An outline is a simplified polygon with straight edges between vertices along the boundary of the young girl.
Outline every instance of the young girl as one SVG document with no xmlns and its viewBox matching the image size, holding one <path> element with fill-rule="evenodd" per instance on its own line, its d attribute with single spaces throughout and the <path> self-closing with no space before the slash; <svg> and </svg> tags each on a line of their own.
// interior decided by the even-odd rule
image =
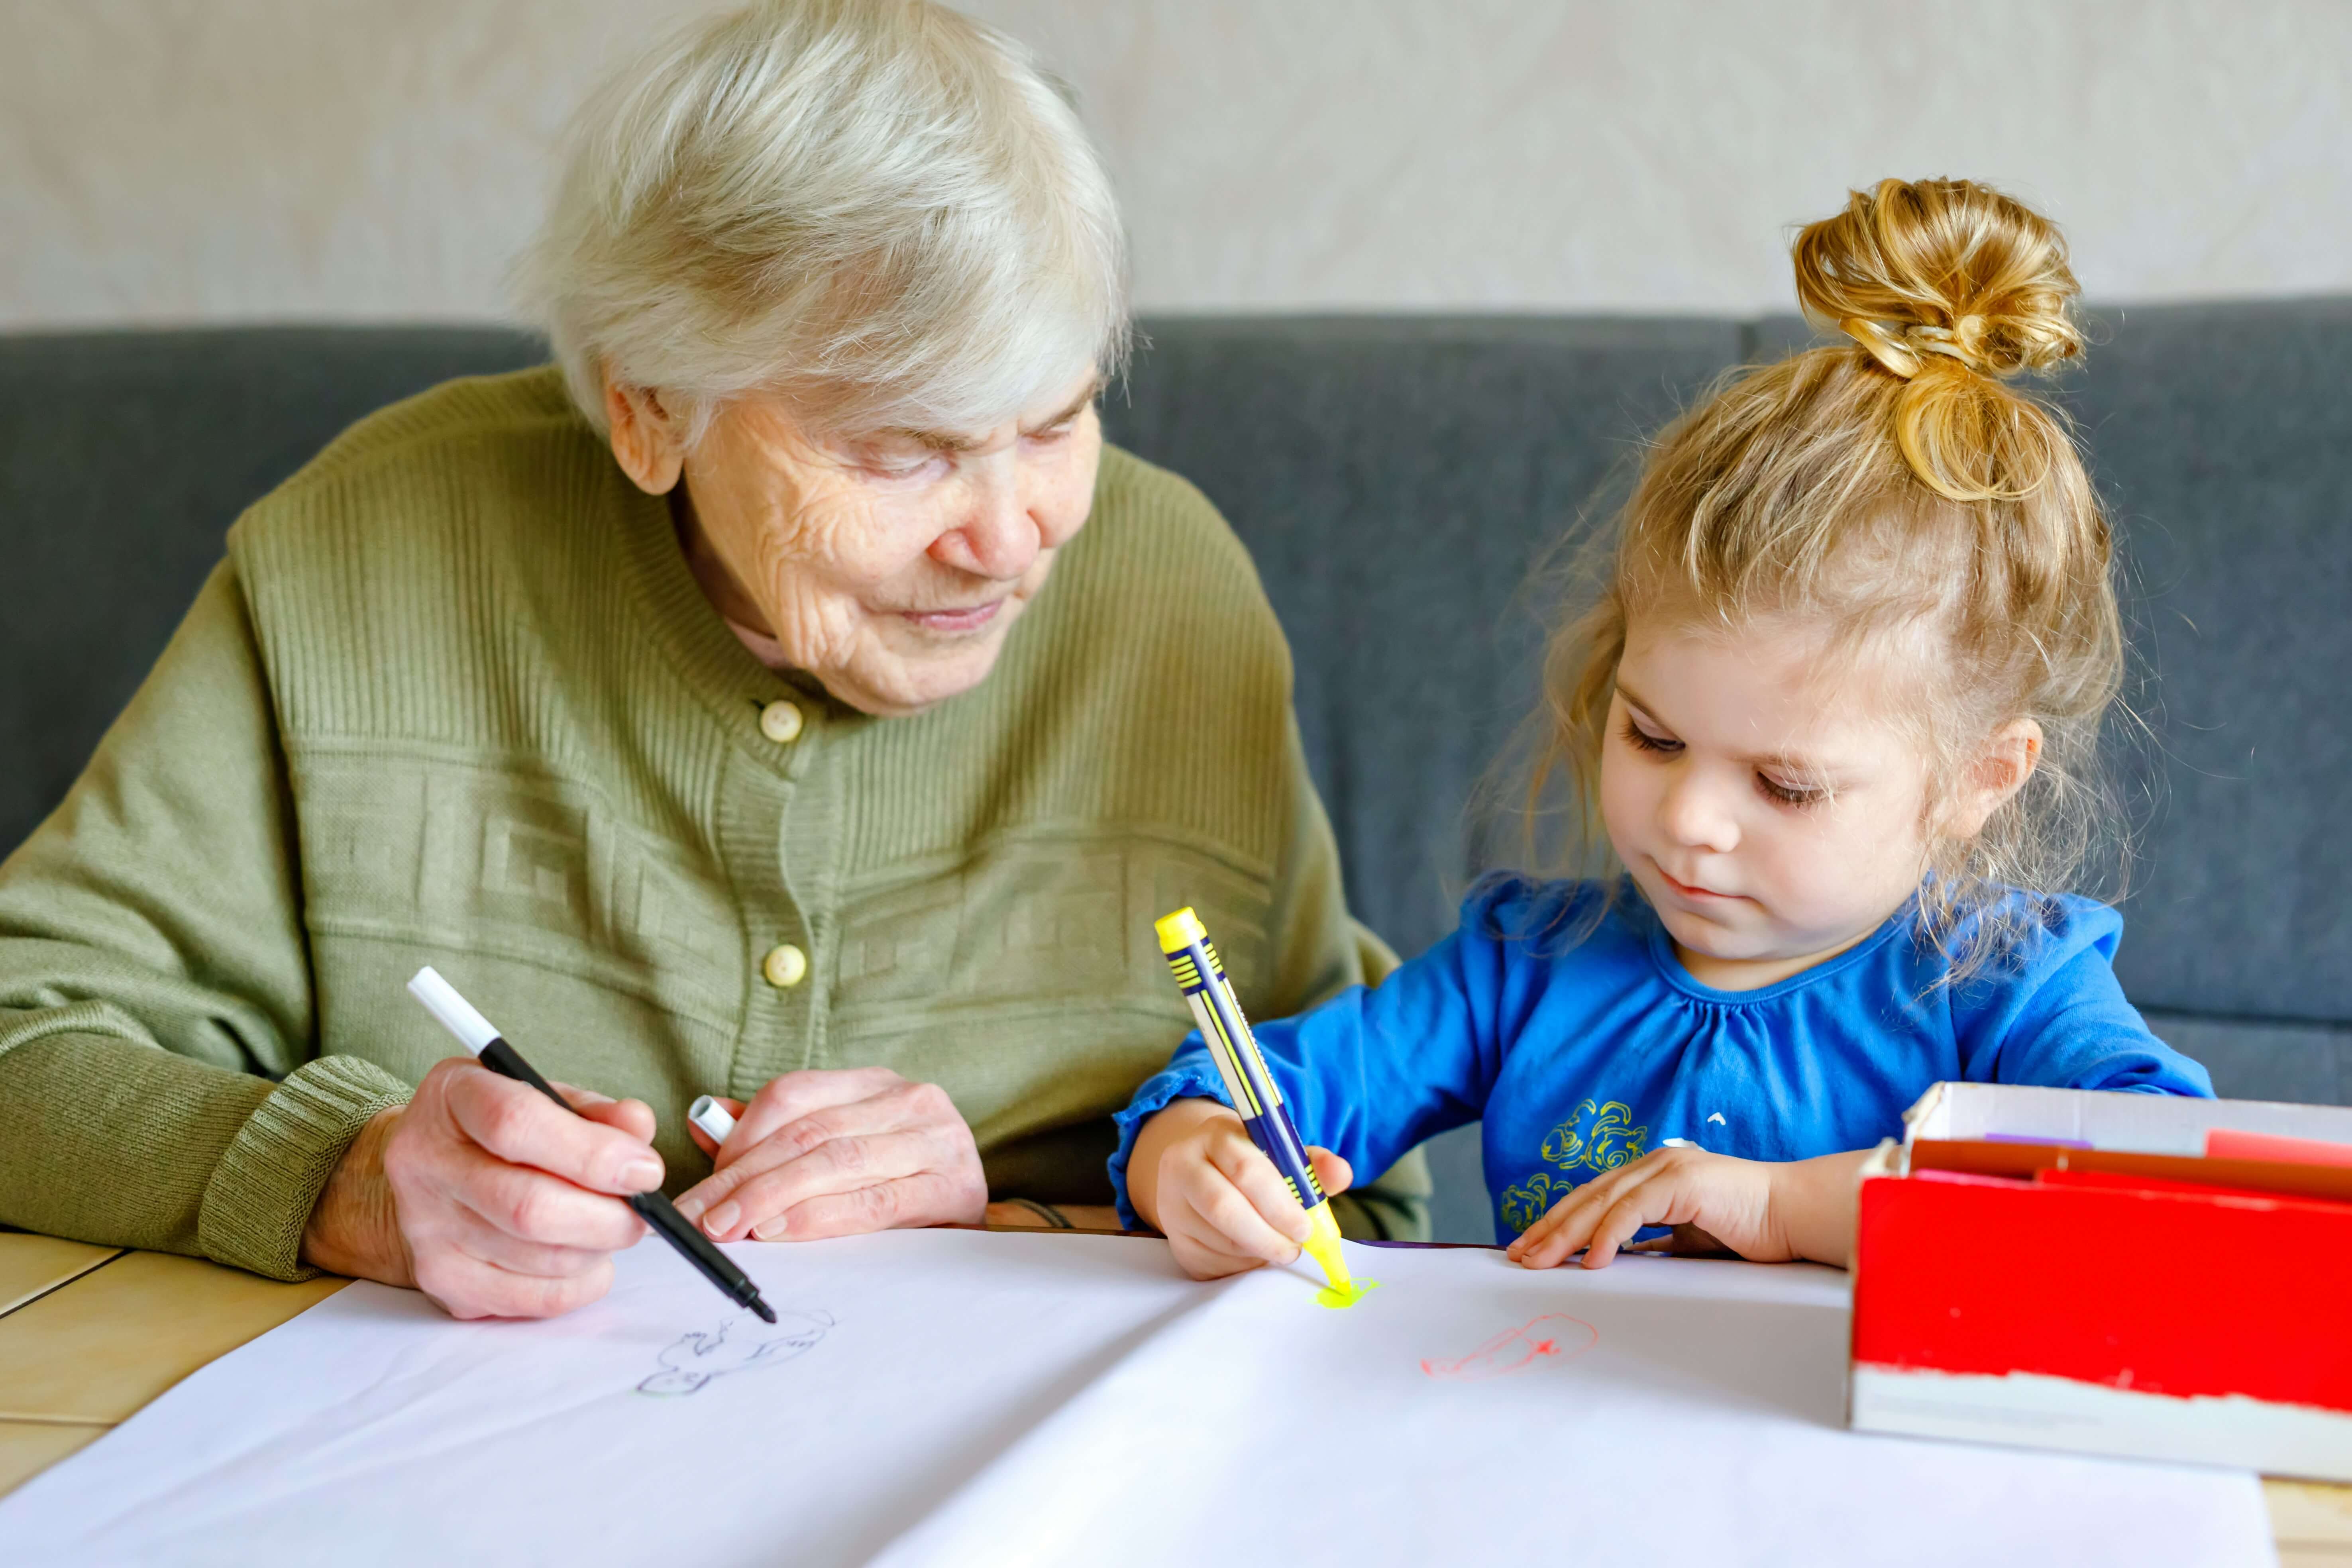
<svg viewBox="0 0 2352 1568">
<path fill-rule="evenodd" d="M 2109 967 L 2122 923 L 2113 909 L 2062 891 L 2098 822 L 2091 752 L 2123 664 L 2108 530 L 2065 425 L 2002 378 L 2053 367 L 2083 352 L 2063 240 L 2039 214 L 1979 184 L 1887 181 L 1800 235 L 1794 255 L 1801 304 L 1851 340 L 1738 374 L 1665 432 L 1645 462 L 1598 604 L 1554 640 L 1545 671 L 1554 750 L 1627 874 L 1609 883 L 1490 879 L 1466 900 L 1459 930 L 1386 981 L 1258 1033 L 1328 1192 L 1448 1128 L 1484 1118 L 1484 1171 L 1509 1254 L 1525 1266 L 1601 1265 L 1648 1226 L 1759 1260 L 1848 1261 L 1859 1163 L 1932 1082 L 1955 1079 L 2210 1095 L 2205 1071 L 2150 1036 Z M 1293 1258 L 1307 1228 L 1296 1199 L 1248 1140 L 1196 1035 L 1123 1111 L 1112 1171 L 1124 1215 L 1160 1228 L 1196 1277 Z"/>
</svg>

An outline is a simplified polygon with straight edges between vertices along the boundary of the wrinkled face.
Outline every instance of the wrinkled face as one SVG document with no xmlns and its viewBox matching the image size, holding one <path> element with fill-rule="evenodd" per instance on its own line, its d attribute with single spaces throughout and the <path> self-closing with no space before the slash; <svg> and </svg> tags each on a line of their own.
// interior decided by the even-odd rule
<svg viewBox="0 0 2352 1568">
<path fill-rule="evenodd" d="M 744 397 L 727 404 L 685 461 L 684 488 L 698 574 L 731 616 L 776 637 L 792 667 L 812 673 L 840 701 L 874 715 L 910 714 L 973 688 L 990 673 L 1010 626 L 1045 584 L 1057 552 L 1088 517 L 1102 437 L 1093 404 L 1099 379 L 1091 370 L 993 429 L 887 431 L 859 438 L 824 437 L 803 427 L 777 400 Z M 725 582 L 710 583 L 712 562 L 723 568 Z"/>
<path fill-rule="evenodd" d="M 1927 869 L 1929 773 L 1916 741 L 1893 718 L 1890 682 L 1822 658 L 1822 638 L 1780 623 L 1751 624 L 1732 633 L 1646 615 L 1630 624 L 1601 756 L 1601 790 L 1603 822 L 1617 852 L 1671 935 L 1686 967 L 1703 983 L 1731 990 L 1774 984 L 1869 935 L 1908 900 Z"/>
</svg>

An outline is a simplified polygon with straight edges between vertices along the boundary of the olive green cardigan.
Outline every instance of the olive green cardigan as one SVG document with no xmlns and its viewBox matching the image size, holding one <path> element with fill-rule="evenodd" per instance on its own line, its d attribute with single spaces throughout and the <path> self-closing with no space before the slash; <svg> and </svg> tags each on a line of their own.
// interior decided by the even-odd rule
<svg viewBox="0 0 2352 1568">
<path fill-rule="evenodd" d="M 1249 1008 L 1271 1017 L 1307 1005 L 1393 962 L 1346 913 L 1332 836 L 1301 762 L 1286 647 L 1243 548 L 1197 490 L 1125 453 L 1105 451 L 1092 515 L 982 686 L 915 718 L 872 719 L 754 659 L 705 600 L 684 562 L 666 504 L 632 488 L 548 369 L 448 384 L 366 419 L 245 516 L 173 643 L 56 815 L 0 867 L 0 1223 L 98 1242 L 199 1254 L 278 1278 L 299 1277 L 299 1233 L 331 1167 L 362 1126 L 453 1047 L 403 989 L 418 965 L 434 963 L 553 1077 L 650 1103 L 673 1192 L 707 1172 L 682 1113 L 704 1091 L 744 1097 L 789 1070 L 879 1064 L 946 1088 L 975 1132 L 994 1195 L 1108 1203 L 1108 1114 L 1168 1058 L 1189 1022 L 1153 941 L 1152 919 L 1182 903 L 1199 907 Z M 1399 1170 L 1401 1200 L 1354 1208 L 1356 1226 L 1410 1234 L 1426 1185 L 1420 1169 Z M 804 722 L 781 743 L 761 710 L 792 702 Z"/>
</svg>

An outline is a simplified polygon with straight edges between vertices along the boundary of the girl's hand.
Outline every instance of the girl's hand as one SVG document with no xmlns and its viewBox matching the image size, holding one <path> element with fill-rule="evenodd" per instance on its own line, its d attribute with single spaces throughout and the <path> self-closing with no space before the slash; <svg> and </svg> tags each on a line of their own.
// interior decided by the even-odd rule
<svg viewBox="0 0 2352 1568">
<path fill-rule="evenodd" d="M 1585 1268 L 1601 1268 L 1644 1226 L 1696 1226 L 1748 1260 L 1773 1262 L 1807 1258 L 1844 1267 L 1850 1258 L 1856 1205 L 1855 1177 L 1866 1150 L 1785 1163 L 1746 1161 L 1687 1146 L 1658 1150 L 1574 1189 L 1507 1248 L 1508 1256 L 1526 1268 L 1556 1267 L 1582 1247 Z"/>
<path fill-rule="evenodd" d="M 1144 1124 L 1129 1166 L 1129 1196 L 1142 1219 L 1167 1236 L 1178 1263 L 1196 1279 L 1213 1279 L 1297 1258 L 1310 1230 L 1307 1215 L 1270 1161 L 1252 1144 L 1238 1115 L 1211 1100 L 1184 1100 L 1171 1105 Z M 1326 1149 L 1309 1148 L 1309 1159 L 1328 1196 L 1348 1188 L 1353 1175 L 1347 1162 Z"/>
</svg>

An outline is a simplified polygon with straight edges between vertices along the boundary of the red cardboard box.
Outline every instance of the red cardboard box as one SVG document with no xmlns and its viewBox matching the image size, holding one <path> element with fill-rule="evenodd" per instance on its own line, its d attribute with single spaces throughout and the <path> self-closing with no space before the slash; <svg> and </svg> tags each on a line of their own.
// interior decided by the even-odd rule
<svg viewBox="0 0 2352 1568">
<path fill-rule="evenodd" d="M 1849 1420 L 1858 1429 L 2242 1467 L 2270 1473 L 2352 1482 L 2352 1165 L 2318 1163 L 2318 1150 L 2352 1144 L 2352 1109 L 1949 1083 L 1936 1086 L 1907 1115 L 1904 1142 L 1884 1145 L 1864 1171 L 1855 1263 Z M 2206 1158 L 2207 1135 L 2217 1129 L 2262 1135 L 2234 1145 L 2299 1158 Z"/>
</svg>

